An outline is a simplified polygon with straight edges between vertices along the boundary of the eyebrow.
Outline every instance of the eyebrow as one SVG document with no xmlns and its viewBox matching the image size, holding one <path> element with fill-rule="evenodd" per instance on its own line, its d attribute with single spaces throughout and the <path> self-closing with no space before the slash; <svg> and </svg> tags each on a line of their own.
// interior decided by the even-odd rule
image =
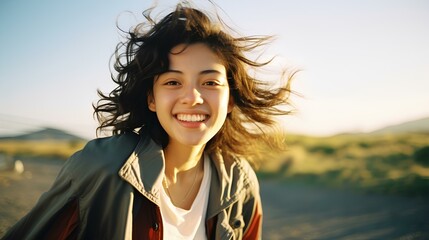
<svg viewBox="0 0 429 240">
<path fill-rule="evenodd" d="M 199 73 L 199 75 L 203 75 L 215 73 L 217 74 L 221 74 L 223 73 L 219 71 L 214 69 L 207 69 L 209 70 L 204 70 Z M 170 69 L 163 73 L 174 73 L 183 74 L 183 72 L 179 70 Z"/>
</svg>

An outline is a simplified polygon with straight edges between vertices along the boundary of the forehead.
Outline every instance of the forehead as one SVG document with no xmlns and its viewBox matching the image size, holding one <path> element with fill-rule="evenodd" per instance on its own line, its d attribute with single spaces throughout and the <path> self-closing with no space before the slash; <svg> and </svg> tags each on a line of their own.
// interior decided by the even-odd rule
<svg viewBox="0 0 429 240">
<path fill-rule="evenodd" d="M 199 72 L 205 70 L 216 70 L 222 73 L 226 74 L 226 69 L 222 59 L 212 50 L 204 43 L 197 43 L 193 44 L 180 44 L 172 48 L 169 55 L 169 60 L 170 70 L 187 70 L 192 71 L 194 70 Z"/>
</svg>

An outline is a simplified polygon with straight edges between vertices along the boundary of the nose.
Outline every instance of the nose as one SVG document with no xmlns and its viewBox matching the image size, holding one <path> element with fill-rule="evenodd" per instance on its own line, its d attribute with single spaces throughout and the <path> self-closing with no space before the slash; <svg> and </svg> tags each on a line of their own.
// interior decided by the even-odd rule
<svg viewBox="0 0 429 240">
<path fill-rule="evenodd" d="M 181 99 L 181 103 L 183 104 L 187 104 L 193 106 L 204 103 L 203 102 L 203 99 L 200 90 L 195 86 L 189 86 L 185 88 L 184 87 L 183 94 Z"/>
</svg>

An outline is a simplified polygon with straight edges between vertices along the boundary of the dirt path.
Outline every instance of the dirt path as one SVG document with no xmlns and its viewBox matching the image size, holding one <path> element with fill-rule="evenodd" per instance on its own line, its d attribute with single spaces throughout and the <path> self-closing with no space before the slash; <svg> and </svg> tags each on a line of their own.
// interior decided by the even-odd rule
<svg viewBox="0 0 429 240">
<path fill-rule="evenodd" d="M 34 205 L 43 192 L 49 189 L 64 162 L 60 160 L 46 159 L 39 159 L 35 160 L 23 160 L 25 172 L 20 175 L 9 172 L 0 171 L 0 236 L 2 236 L 8 228 L 16 222 L 28 212 Z"/>
<path fill-rule="evenodd" d="M 429 201 L 411 198 L 387 196 L 364 195 L 351 192 L 320 188 L 301 185 L 284 184 L 274 181 L 261 181 L 261 192 L 264 205 L 264 239 L 405 239 L 429 239 Z M 0 171 L 0 236 L 35 204 L 41 193 L 49 188 L 63 162 L 58 160 L 23 160 L 26 171 L 20 176 Z"/>
<path fill-rule="evenodd" d="M 429 239 L 429 199 L 418 199 L 394 196 L 366 195 L 349 191 L 329 189 L 297 184 L 286 184 L 273 181 L 261 181 L 261 192 L 265 213 L 264 232 L 265 239 L 386 239 Z"/>
</svg>

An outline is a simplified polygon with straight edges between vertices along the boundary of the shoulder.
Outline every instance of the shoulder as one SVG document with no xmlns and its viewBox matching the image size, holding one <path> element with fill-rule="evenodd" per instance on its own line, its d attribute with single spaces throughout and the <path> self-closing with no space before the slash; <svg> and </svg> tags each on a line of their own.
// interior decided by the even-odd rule
<svg viewBox="0 0 429 240">
<path fill-rule="evenodd" d="M 253 168 L 247 160 L 243 158 L 239 157 L 234 157 L 234 160 L 235 164 L 239 171 L 241 175 L 246 176 L 243 178 L 244 184 L 248 186 L 248 190 L 259 192 L 259 182 L 256 174 Z"/>
<path fill-rule="evenodd" d="M 120 150 L 127 151 L 133 150 L 139 141 L 140 137 L 134 133 L 123 133 L 125 134 L 116 135 L 109 137 L 95 139 L 88 142 L 85 146 L 82 151 L 87 153 L 96 154 L 105 154 L 109 152 Z"/>
<path fill-rule="evenodd" d="M 109 137 L 95 139 L 88 142 L 83 149 L 77 152 L 67 160 L 68 169 L 79 173 L 80 171 L 85 170 L 85 172 L 89 172 L 102 170 L 116 172 L 131 154 L 136 147 L 140 139 L 140 136 L 134 133 L 125 133 Z"/>
<path fill-rule="evenodd" d="M 218 152 L 211 155 L 212 162 L 216 168 L 218 176 L 218 179 L 222 179 L 227 182 L 231 183 L 237 191 L 243 190 L 249 191 L 255 193 L 259 193 L 259 183 L 255 171 L 247 160 L 243 158 L 227 154 L 223 154 Z"/>
</svg>

